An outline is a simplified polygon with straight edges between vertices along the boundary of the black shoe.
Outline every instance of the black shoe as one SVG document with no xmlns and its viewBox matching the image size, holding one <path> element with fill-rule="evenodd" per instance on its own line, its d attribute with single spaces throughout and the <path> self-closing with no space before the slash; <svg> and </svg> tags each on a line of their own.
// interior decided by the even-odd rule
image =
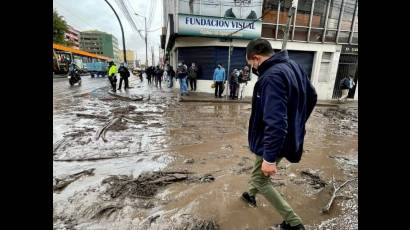
<svg viewBox="0 0 410 230">
<path fill-rule="evenodd" d="M 284 221 L 279 225 L 278 224 L 277 229 L 280 230 L 305 230 L 304 225 L 302 224 L 297 225 L 292 227 L 292 226 Z"/>
<path fill-rule="evenodd" d="M 244 192 L 242 195 L 242 200 L 249 204 L 249 205 L 253 207 L 257 207 L 256 203 L 255 196 L 248 195 L 250 194 L 248 192 Z"/>
</svg>

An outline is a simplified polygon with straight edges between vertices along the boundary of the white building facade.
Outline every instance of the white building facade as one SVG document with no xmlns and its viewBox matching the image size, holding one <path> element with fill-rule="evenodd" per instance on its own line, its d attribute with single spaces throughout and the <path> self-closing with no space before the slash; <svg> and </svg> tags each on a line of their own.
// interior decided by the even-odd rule
<svg viewBox="0 0 410 230">
<path fill-rule="evenodd" d="M 214 89 L 210 87 L 212 83 L 213 72 L 218 63 L 222 63 L 228 75 L 229 45 L 231 49 L 229 72 L 234 68 L 242 68 L 246 63 L 246 46 L 250 40 L 261 37 L 269 40 L 276 52 L 281 50 L 283 35 L 283 30 L 286 23 L 291 1 L 269 0 L 164 0 L 164 30 L 162 47 L 165 51 L 165 57 L 174 68 L 181 61 L 189 66 L 194 61 L 202 68 L 202 74 L 197 82 L 197 91 L 202 92 L 213 93 Z M 290 58 L 302 65 L 317 91 L 319 100 L 329 100 L 338 98 L 341 92 L 339 85 L 340 80 L 347 76 L 353 76 L 356 83 L 355 88 L 351 90 L 349 97 L 357 100 L 358 73 L 357 68 L 358 47 L 357 43 L 358 37 L 358 7 L 357 0 L 299 0 L 294 19 L 291 24 L 287 48 Z M 245 96 L 252 96 L 254 83 L 258 80 L 253 76 L 245 91 Z M 232 33 L 241 29 L 238 33 Z M 179 87 L 177 83 L 174 87 Z"/>
</svg>

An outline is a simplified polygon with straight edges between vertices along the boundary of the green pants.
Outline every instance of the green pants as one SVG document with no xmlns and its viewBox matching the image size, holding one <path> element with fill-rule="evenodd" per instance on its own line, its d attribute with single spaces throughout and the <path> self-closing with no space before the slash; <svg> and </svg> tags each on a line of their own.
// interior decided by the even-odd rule
<svg viewBox="0 0 410 230">
<path fill-rule="evenodd" d="M 249 194 L 254 196 L 258 193 L 260 193 L 271 203 L 273 207 L 277 210 L 284 220 L 292 226 L 295 226 L 302 223 L 301 219 L 293 210 L 280 194 L 273 186 L 270 180 L 270 176 L 265 176 L 261 170 L 261 166 L 264 159 L 260 156 L 256 155 L 256 158 L 252 173 L 251 178 L 249 182 Z M 277 165 L 280 162 L 281 158 L 276 161 Z"/>
</svg>

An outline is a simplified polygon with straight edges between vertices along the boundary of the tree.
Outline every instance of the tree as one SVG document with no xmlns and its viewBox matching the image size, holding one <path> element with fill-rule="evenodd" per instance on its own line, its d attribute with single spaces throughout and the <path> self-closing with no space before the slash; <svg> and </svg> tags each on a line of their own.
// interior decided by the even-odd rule
<svg viewBox="0 0 410 230">
<path fill-rule="evenodd" d="M 53 42 L 54 42 L 62 44 L 66 44 L 66 42 L 64 38 L 65 33 L 68 31 L 68 26 L 66 22 L 63 18 L 64 17 L 60 16 L 56 10 L 53 10 Z"/>
</svg>

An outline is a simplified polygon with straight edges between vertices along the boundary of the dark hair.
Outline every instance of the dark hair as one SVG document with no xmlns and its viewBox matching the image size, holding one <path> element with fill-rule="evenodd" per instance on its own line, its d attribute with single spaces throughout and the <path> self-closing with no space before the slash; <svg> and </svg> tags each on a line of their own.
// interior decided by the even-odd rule
<svg viewBox="0 0 410 230">
<path fill-rule="evenodd" d="M 274 50 L 273 50 L 271 45 L 269 41 L 265 39 L 256 39 L 249 42 L 246 48 L 246 54 L 248 59 L 250 59 L 251 56 L 257 54 L 257 55 L 270 56 L 274 54 Z"/>
</svg>

